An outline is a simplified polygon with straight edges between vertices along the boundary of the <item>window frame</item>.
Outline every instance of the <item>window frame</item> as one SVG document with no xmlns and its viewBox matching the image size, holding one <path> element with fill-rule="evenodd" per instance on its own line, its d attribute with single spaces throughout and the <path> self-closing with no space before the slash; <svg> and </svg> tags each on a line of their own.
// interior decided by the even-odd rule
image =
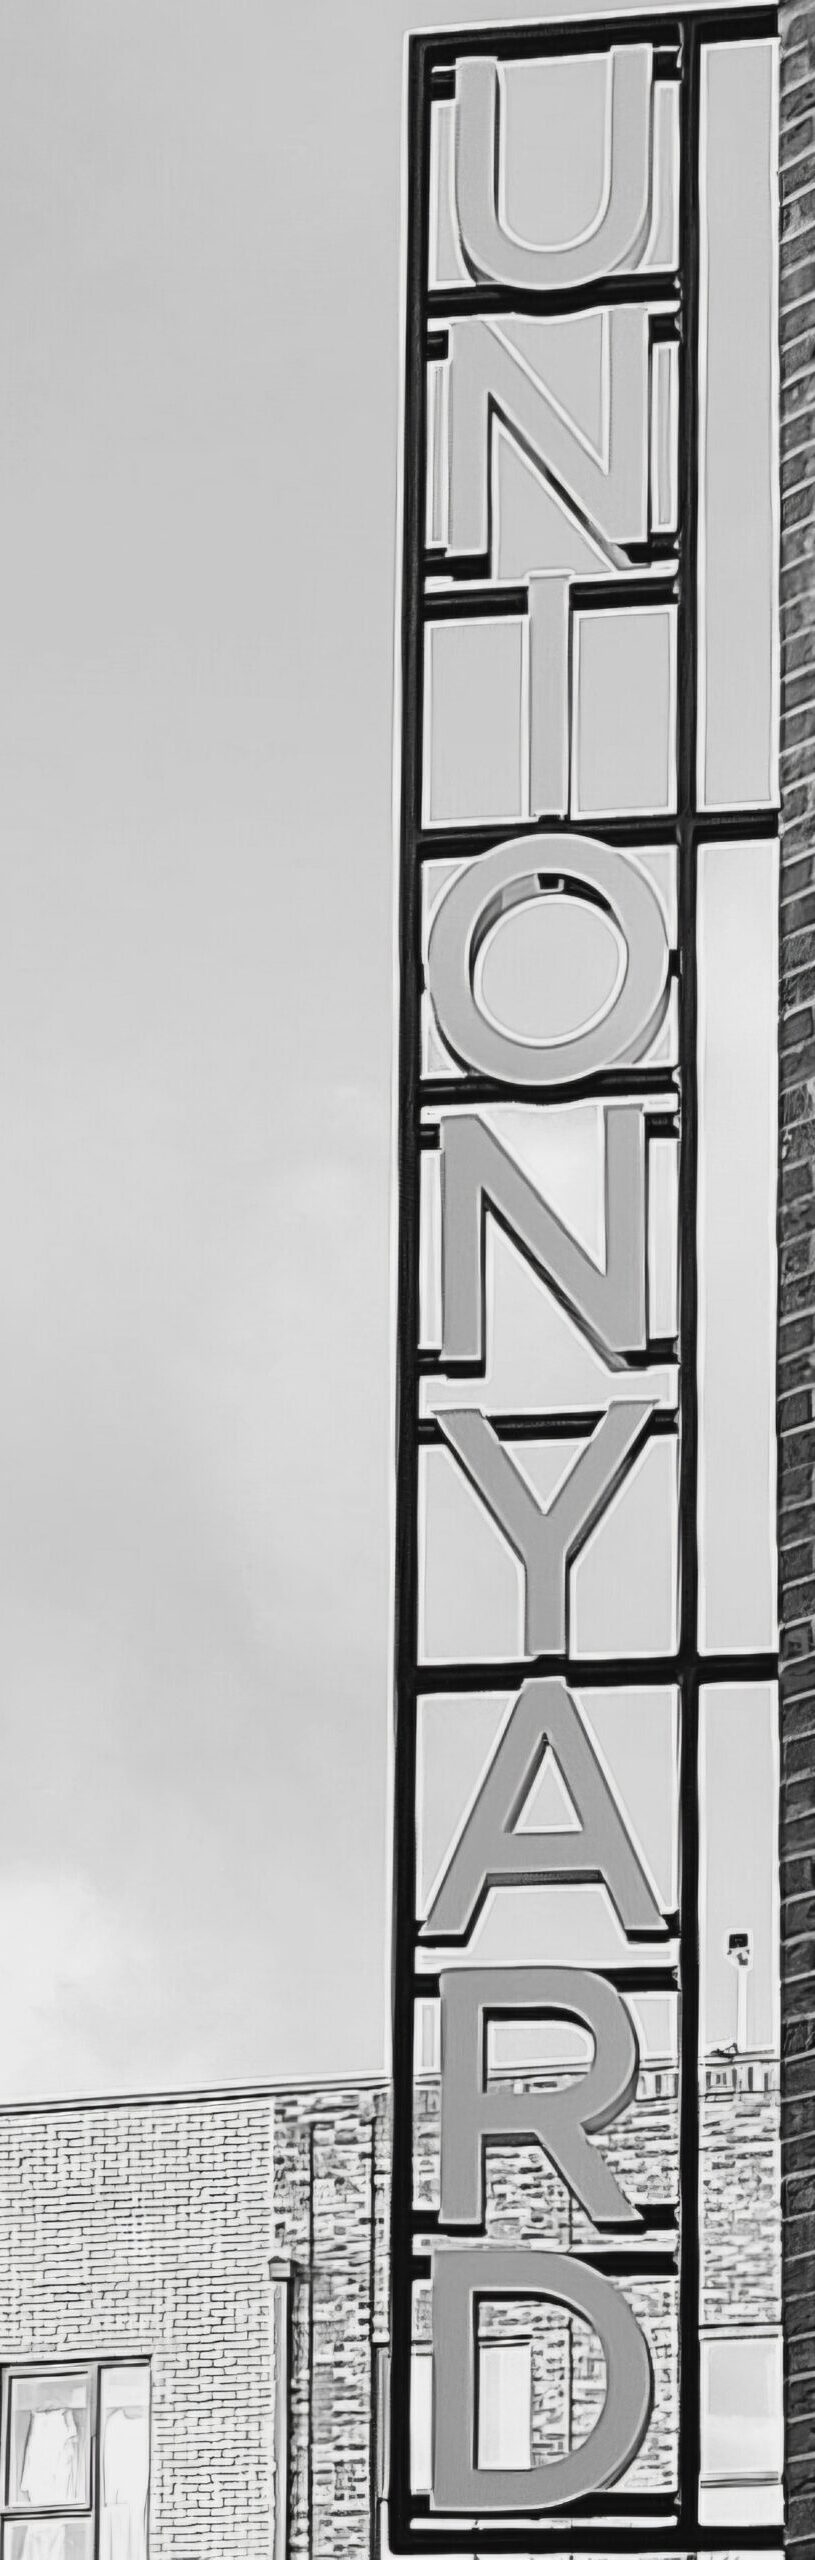
<svg viewBox="0 0 815 2560">
<path fill-rule="evenodd" d="M 68 2354 L 58 2357 L 9 2359 L 0 2366 L 0 2560 L 9 2560 L 9 2526 L 45 2523 L 83 2523 L 92 2526 L 88 2544 L 92 2560 L 99 2560 L 102 2515 L 100 2414 L 103 2375 L 136 2368 L 147 2373 L 148 2476 L 147 2548 L 149 2554 L 150 2522 L 149 2500 L 152 2477 L 152 2361 L 143 2348 L 135 2352 L 115 2352 L 98 2356 Z M 13 2384 L 29 2379 L 54 2379 L 64 2375 L 87 2376 L 89 2384 L 88 2498 L 66 2504 L 21 2505 L 11 2502 L 11 2409 Z"/>
</svg>

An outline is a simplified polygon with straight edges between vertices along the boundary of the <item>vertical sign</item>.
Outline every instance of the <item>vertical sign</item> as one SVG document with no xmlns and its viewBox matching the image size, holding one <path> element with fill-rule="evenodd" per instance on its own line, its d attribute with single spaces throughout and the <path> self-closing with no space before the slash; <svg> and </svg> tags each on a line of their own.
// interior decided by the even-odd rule
<svg viewBox="0 0 815 2560">
<path fill-rule="evenodd" d="M 727 1972 L 756 1960 L 757 2044 L 774 2045 L 775 1597 L 773 1439 L 776 805 L 774 35 L 759 7 L 720 15 L 650 15 L 414 39 L 410 46 L 402 665 L 400 1191 L 390 2547 L 395 2550 L 699 2550 L 779 2543 L 778 2486 L 757 2470 L 745 2343 L 759 2335 L 736 2251 L 714 2361 L 700 2124 L 707 2055 L 722 2042 Z M 725 2453 L 705 2451 L 723 2375 Z"/>
</svg>

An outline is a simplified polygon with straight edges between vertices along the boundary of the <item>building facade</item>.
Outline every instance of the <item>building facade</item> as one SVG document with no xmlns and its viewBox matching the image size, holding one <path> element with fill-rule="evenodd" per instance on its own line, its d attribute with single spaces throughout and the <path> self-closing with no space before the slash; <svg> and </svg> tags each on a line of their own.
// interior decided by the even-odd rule
<svg viewBox="0 0 815 2560">
<path fill-rule="evenodd" d="M 211 2560 L 374 2560 L 387 2552 L 384 2358 L 388 2339 L 389 2095 L 381 2083 L 4 2110 L 0 2119 L 0 2362 L 2 2366 L 3 2560 Z M 746 2520 L 778 2515 L 780 2494 L 780 2204 L 775 2167 L 779 2097 L 777 2064 L 765 2054 L 712 2058 L 703 2077 L 702 2126 L 705 2338 L 709 2378 L 705 2456 L 709 2501 L 740 2466 Z M 592 2334 L 538 2313 L 496 2329 L 488 2357 L 490 2385 L 484 2416 L 496 2449 L 542 2459 L 578 2439 L 595 2417 L 603 2386 Z M 533 2152 L 496 2150 L 490 2166 L 489 2221 L 506 2235 L 563 2238 L 564 2193 L 553 2176 L 542 2182 Z M 629 2152 L 652 2188 L 664 2179 L 675 2150 L 676 2070 L 670 2063 L 643 2067 L 635 2110 L 614 2133 L 622 2172 Z M 640 2468 L 648 2482 L 668 2475 L 675 2420 L 668 2289 L 655 2274 L 645 2311 L 657 2376 L 657 2415 Z M 419 2079 L 417 2133 L 425 2199 L 432 2200 L 438 2155 L 438 2077 L 430 2071 Z M 419 2477 L 429 2451 L 429 2361 L 420 2323 L 416 2338 L 414 2419 Z M 728 2432 L 728 2414 L 746 2399 L 755 2410 L 750 2444 Z M 47 2515 L 49 2485 L 69 2500 L 74 2512 Z M 735 2264 L 739 2267 L 739 2324 L 732 2325 Z"/>
</svg>

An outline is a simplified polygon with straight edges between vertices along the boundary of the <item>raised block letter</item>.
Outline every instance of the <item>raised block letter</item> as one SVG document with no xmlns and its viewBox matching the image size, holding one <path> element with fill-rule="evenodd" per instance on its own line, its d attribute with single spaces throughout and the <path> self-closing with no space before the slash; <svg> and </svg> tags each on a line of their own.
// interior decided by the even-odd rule
<svg viewBox="0 0 815 2560">
<path fill-rule="evenodd" d="M 665 1939 L 668 1928 L 572 1694 L 561 1680 L 528 1680 L 517 1697 L 483 1781 L 450 1858 L 421 1931 L 422 1939 L 437 1942 L 466 1941 L 490 1889 L 501 1886 L 603 1883 L 628 1939 Z M 551 1748 L 580 1822 L 577 1830 L 540 1832 L 515 1828 L 547 1750 Z"/>
<path fill-rule="evenodd" d="M 641 1057 L 660 1028 L 669 994 L 669 951 L 664 913 L 655 890 L 644 872 L 622 852 L 580 833 L 561 837 L 544 833 L 534 839 L 516 838 L 505 841 L 455 875 L 434 913 L 428 942 L 427 981 L 438 1028 L 451 1055 L 465 1068 L 510 1084 L 548 1086 L 582 1078 Z M 548 892 L 576 896 L 601 907 L 611 918 L 624 944 L 625 961 L 614 997 L 602 1018 L 561 1039 L 541 1042 L 515 1038 L 488 1017 L 479 1001 L 476 976 L 479 953 L 504 914 Z"/>
<path fill-rule="evenodd" d="M 442 1363 L 483 1369 L 486 1355 L 484 1233 L 488 1209 L 610 1366 L 625 1366 L 626 1356 L 645 1350 L 647 1338 L 646 1168 L 644 1115 L 637 1105 L 623 1105 L 605 1113 L 605 1267 L 601 1270 L 575 1239 L 485 1122 L 473 1115 L 453 1115 L 441 1121 L 441 1177 Z"/>
<path fill-rule="evenodd" d="M 476 1409 L 446 1409 L 437 1413 L 438 1428 L 501 1533 L 523 1565 L 525 1578 L 524 1647 L 529 1656 L 568 1651 L 568 1570 L 607 1507 L 642 1446 L 654 1407 L 652 1399 L 612 1403 L 575 1461 L 564 1482 L 545 1509 L 486 1417 Z"/>
<path fill-rule="evenodd" d="M 603 183 L 594 220 L 578 240 L 552 246 L 527 244 L 509 230 L 499 211 L 501 79 L 497 59 L 465 55 L 456 67 L 455 175 L 456 216 L 462 255 L 473 279 L 529 289 L 562 289 L 592 281 L 627 264 L 634 265 L 646 239 L 651 207 L 652 57 L 650 46 L 633 44 L 611 48 L 608 61 L 610 99 L 605 141 Z"/>
<path fill-rule="evenodd" d="M 579 526 L 618 569 L 627 566 L 624 544 L 647 538 L 649 395 L 649 319 L 645 310 L 623 306 L 604 314 L 602 331 L 604 431 L 602 448 L 591 448 L 547 390 L 544 371 L 548 355 L 546 323 L 536 324 L 531 363 L 495 323 L 475 317 L 449 323 L 448 540 L 452 553 L 485 553 L 492 547 L 491 494 L 493 422 L 497 418 L 543 480 L 553 487 Z"/>
<path fill-rule="evenodd" d="M 615 2121 L 629 2106 L 636 2088 L 639 2054 L 633 2025 L 619 1993 L 599 1975 L 567 1966 L 477 1970 L 458 1968 L 441 1974 L 441 2220 L 445 2226 L 482 2228 L 484 2205 L 484 2142 L 490 2138 L 507 2143 L 536 2139 L 574 2198 L 598 2229 L 618 2230 L 641 2226 L 642 2217 L 588 2137 Z M 543 2019 L 564 2018 L 586 2029 L 594 2048 L 590 2068 L 563 2087 L 548 2091 L 514 2089 L 502 2079 L 489 2088 L 487 2038 L 488 2018 L 509 2015 Z"/>
<path fill-rule="evenodd" d="M 647 2343 L 635 2315 L 616 2285 L 591 2268 L 563 2254 L 533 2246 L 503 2247 L 477 2242 L 463 2247 L 434 2244 L 432 2255 L 433 2397 L 433 2505 L 443 2511 L 523 2508 L 543 2514 L 610 2487 L 630 2465 L 644 2440 L 653 2406 L 653 2372 Z M 606 2366 L 606 2393 L 601 2415 L 579 2448 L 554 2461 L 513 2470 L 478 2467 L 476 2452 L 477 2374 L 477 2318 L 479 2299 L 491 2301 L 504 2297 L 551 2302 L 591 2325 L 600 2341 Z"/>
</svg>

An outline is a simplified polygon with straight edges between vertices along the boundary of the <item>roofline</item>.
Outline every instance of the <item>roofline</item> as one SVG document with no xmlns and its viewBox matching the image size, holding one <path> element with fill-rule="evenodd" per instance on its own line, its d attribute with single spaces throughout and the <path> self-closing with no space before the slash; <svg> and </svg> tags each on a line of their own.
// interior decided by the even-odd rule
<svg viewBox="0 0 815 2560">
<path fill-rule="evenodd" d="M 172 2087 L 128 2089 L 71 2096 L 60 2095 L 0 2100 L 0 2119 L 25 2115 L 47 2115 L 133 2107 L 236 2104 L 257 2102 L 308 2093 L 385 2089 L 390 2085 L 384 2068 L 378 2072 L 362 2072 L 318 2078 L 314 2075 L 293 2076 L 281 2081 L 241 2081 Z"/>
<path fill-rule="evenodd" d="M 391 2083 L 386 2070 L 352 2073 L 342 2075 L 289 2077 L 280 2081 L 227 2082 L 220 2084 L 119 2091 L 0 2100 L 0 2120 L 135 2108 L 234 2105 L 258 2103 L 289 2097 L 358 2092 L 389 2092 Z M 780 2057 L 769 2048 L 757 2048 L 737 2054 L 711 2052 L 704 2057 L 705 2069 L 720 2070 L 740 2065 L 780 2064 Z M 678 2067 L 674 2056 L 652 2056 L 643 2061 L 642 2069 L 663 2071 Z M 419 2078 L 437 2078 L 438 2072 L 430 2071 L 417 2074 Z"/>
</svg>

